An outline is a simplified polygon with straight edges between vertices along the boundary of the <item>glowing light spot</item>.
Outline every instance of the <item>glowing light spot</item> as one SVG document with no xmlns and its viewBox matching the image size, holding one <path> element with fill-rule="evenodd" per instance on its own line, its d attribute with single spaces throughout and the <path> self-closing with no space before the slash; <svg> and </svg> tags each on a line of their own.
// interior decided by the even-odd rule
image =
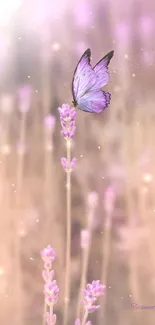
<svg viewBox="0 0 155 325">
<path fill-rule="evenodd" d="M 30 259 L 30 260 L 34 260 L 31 256 Z"/>
<path fill-rule="evenodd" d="M 149 173 L 145 173 L 143 176 L 143 181 L 147 183 L 148 183 L 152 182 L 153 178 L 153 175 Z"/>
<path fill-rule="evenodd" d="M 20 236 L 23 237 L 27 234 L 26 233 L 24 229 L 21 229 L 19 233 Z"/>
<path fill-rule="evenodd" d="M 100 146 L 98 146 L 98 149 L 100 149 Z"/>
<path fill-rule="evenodd" d="M 136 78 L 134 77 L 136 76 L 135 73 L 134 74 L 133 72 L 132 77 Z"/>
<path fill-rule="evenodd" d="M 1 266 L 0 268 L 0 275 L 1 277 L 4 273 L 4 270 Z"/>
<path fill-rule="evenodd" d="M 142 190 L 145 195 L 148 191 L 148 188 L 147 187 L 143 187 Z"/>
<path fill-rule="evenodd" d="M 19 7 L 21 3 L 21 0 L 7 0 L 3 1 L 0 1 L 0 26 L 3 26 L 8 25 L 12 17 L 15 12 Z"/>
<path fill-rule="evenodd" d="M 83 154 L 79 156 L 82 158 L 83 156 Z"/>
<path fill-rule="evenodd" d="M 51 47 L 52 47 L 52 50 L 56 52 L 60 50 L 61 47 L 59 43 L 55 42 Z"/>
<path fill-rule="evenodd" d="M 28 76 L 28 79 L 30 79 L 30 76 Z"/>
<path fill-rule="evenodd" d="M 125 59 L 129 59 L 129 58 L 128 54 L 125 54 L 124 57 Z"/>
<path fill-rule="evenodd" d="M 4 145 L 1 149 L 1 153 L 5 155 L 9 155 L 11 151 L 11 149 L 9 145 Z"/>
</svg>

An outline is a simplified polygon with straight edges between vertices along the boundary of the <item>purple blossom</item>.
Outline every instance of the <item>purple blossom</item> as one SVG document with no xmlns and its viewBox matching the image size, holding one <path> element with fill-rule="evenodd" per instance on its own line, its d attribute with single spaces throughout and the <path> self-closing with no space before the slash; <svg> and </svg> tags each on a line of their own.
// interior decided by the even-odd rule
<svg viewBox="0 0 155 325">
<path fill-rule="evenodd" d="M 48 269 L 48 262 L 49 264 L 49 265 L 55 260 L 56 254 L 54 249 L 49 245 L 48 244 L 47 248 L 44 248 L 41 252 L 41 256 L 44 262 L 47 263 L 46 265 Z"/>
<path fill-rule="evenodd" d="M 54 276 L 54 270 L 48 271 L 46 270 L 48 269 L 44 270 L 43 269 L 42 274 L 43 278 L 45 282 L 52 281 L 52 280 Z"/>
<path fill-rule="evenodd" d="M 77 160 L 77 158 L 73 157 L 70 163 L 70 167 L 72 171 L 74 168 L 75 168 Z"/>
<path fill-rule="evenodd" d="M 50 115 L 45 116 L 44 120 L 44 124 L 47 129 L 51 131 L 52 130 L 54 129 L 56 121 L 56 119 L 53 115 L 49 114 Z"/>
<path fill-rule="evenodd" d="M 67 170 L 67 165 L 68 167 L 67 160 L 65 157 L 62 157 L 61 160 L 61 164 L 63 168 L 63 169 Z"/>
<path fill-rule="evenodd" d="M 100 307 L 100 305 L 94 305 L 95 301 L 96 303 L 97 298 L 103 295 L 104 295 L 105 290 L 105 286 L 100 284 L 100 282 L 98 279 L 97 281 L 93 281 L 92 284 L 87 284 L 86 289 L 83 291 L 84 295 L 83 304 L 87 312 L 90 313 L 94 311 L 99 309 Z"/>
<path fill-rule="evenodd" d="M 61 135 L 67 140 L 71 139 L 75 135 L 76 129 L 75 122 L 76 112 L 74 108 L 69 108 L 71 107 L 67 104 L 63 104 L 61 108 L 60 106 L 58 109 L 59 110 L 61 126 L 62 126 Z"/>
<path fill-rule="evenodd" d="M 64 170 L 65 169 L 67 171 L 72 171 L 75 167 L 77 160 L 75 157 L 73 157 L 70 163 L 70 165 L 68 165 L 67 159 L 64 157 L 62 157 L 61 160 L 61 164 Z"/>
<path fill-rule="evenodd" d="M 79 318 L 78 317 L 75 321 L 75 324 L 73 325 L 81 325 L 81 322 Z M 85 325 L 92 325 L 91 321 L 87 321 Z"/>
<path fill-rule="evenodd" d="M 59 288 L 58 288 L 56 280 L 51 281 L 47 282 L 44 286 L 44 290 L 45 300 L 47 304 L 48 305 L 50 306 L 57 303 L 58 299 Z"/>
<path fill-rule="evenodd" d="M 53 314 L 51 318 L 50 315 L 50 314 L 51 313 L 47 312 L 46 311 L 45 318 L 47 325 L 55 325 L 56 321 L 56 314 Z"/>
</svg>

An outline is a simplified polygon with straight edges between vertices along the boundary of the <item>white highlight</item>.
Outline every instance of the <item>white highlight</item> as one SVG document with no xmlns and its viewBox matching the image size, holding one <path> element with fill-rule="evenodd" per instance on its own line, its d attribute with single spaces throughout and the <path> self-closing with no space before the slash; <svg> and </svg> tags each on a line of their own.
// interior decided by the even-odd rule
<svg viewBox="0 0 155 325">
<path fill-rule="evenodd" d="M 19 7 L 21 3 L 21 0 L 6 0 L 4 1 L 0 1 L 0 26 L 4 26 L 9 24 L 7 23 L 9 23 L 11 18 L 12 18 L 12 16 Z"/>
</svg>

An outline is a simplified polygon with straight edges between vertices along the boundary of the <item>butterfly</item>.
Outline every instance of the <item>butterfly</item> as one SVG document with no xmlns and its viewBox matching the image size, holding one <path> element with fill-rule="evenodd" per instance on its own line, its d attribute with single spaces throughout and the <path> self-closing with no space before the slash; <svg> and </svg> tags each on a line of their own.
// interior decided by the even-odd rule
<svg viewBox="0 0 155 325">
<path fill-rule="evenodd" d="M 110 93 L 102 91 L 101 88 L 107 84 L 109 80 L 108 66 L 110 61 L 114 54 L 114 51 L 112 51 L 107 54 L 92 68 L 90 63 L 91 55 L 91 50 L 87 49 L 83 54 L 79 61 L 77 65 L 73 76 L 72 87 L 73 102 L 74 106 L 86 112 L 95 113 L 100 113 L 109 105 L 111 97 Z"/>
</svg>

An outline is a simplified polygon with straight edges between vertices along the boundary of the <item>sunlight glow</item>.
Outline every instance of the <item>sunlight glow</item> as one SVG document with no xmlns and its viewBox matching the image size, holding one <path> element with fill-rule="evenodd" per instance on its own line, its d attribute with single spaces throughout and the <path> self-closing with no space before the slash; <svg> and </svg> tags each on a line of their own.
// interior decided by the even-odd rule
<svg viewBox="0 0 155 325">
<path fill-rule="evenodd" d="M 4 1 L 0 1 L 0 26 L 4 26 L 8 24 L 9 23 L 11 18 L 14 13 L 19 7 L 21 3 L 21 0 L 6 0 Z"/>
</svg>

